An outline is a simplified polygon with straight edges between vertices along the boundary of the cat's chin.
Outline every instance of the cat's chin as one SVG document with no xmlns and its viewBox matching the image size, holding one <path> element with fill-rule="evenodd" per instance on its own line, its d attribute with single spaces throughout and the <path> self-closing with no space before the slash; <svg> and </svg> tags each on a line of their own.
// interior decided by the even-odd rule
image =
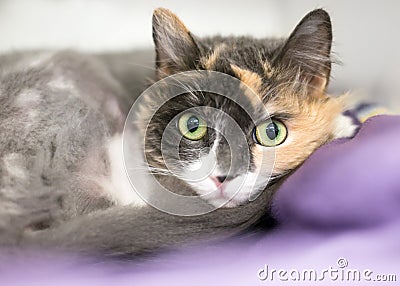
<svg viewBox="0 0 400 286">
<path fill-rule="evenodd" d="M 251 202 L 250 195 L 247 195 L 243 196 L 235 196 L 231 198 L 224 196 L 215 196 L 203 197 L 208 203 L 217 208 L 232 208 L 247 204 Z"/>
<path fill-rule="evenodd" d="M 217 189 L 207 194 L 203 194 L 201 195 L 199 191 L 198 194 L 202 196 L 202 198 L 210 204 L 217 208 L 232 208 L 240 206 L 251 202 L 252 193 L 254 192 L 252 188 L 244 190 L 243 189 L 233 194 L 228 192 L 221 192 Z M 263 190 L 260 190 L 255 193 L 259 193 Z"/>
<path fill-rule="evenodd" d="M 230 199 L 222 196 L 217 197 L 215 196 L 211 197 L 213 198 L 204 198 L 208 203 L 216 208 L 233 208 L 245 203 L 247 202 L 242 202 L 233 198 Z"/>
</svg>

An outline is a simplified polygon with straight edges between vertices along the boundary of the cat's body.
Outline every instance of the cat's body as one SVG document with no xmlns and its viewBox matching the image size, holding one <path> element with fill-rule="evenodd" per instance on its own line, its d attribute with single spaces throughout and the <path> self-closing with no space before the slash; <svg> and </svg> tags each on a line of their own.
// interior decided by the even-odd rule
<svg viewBox="0 0 400 286">
<path fill-rule="evenodd" d="M 109 250 L 107 244 L 113 248 L 113 253 L 141 252 L 162 245 L 174 244 L 180 240 L 185 241 L 216 232 L 213 228 L 223 227 L 233 214 L 218 215 L 218 219 L 205 217 L 182 218 L 169 215 L 145 205 L 131 187 L 123 169 L 121 146 L 123 123 L 128 111 L 126 102 L 132 101 L 128 92 L 110 75 L 108 67 L 103 65 L 104 57 L 97 57 L 68 51 L 64 52 L 33 52 L 4 55 L 1 59 L 3 72 L 1 78 L 3 94 L 1 98 L 0 153 L 1 162 L 0 199 L 0 241 L 2 245 L 31 245 L 31 237 L 44 234 L 45 238 L 33 241 L 44 246 L 68 246 L 86 251 L 96 249 Z M 240 214 L 240 222 L 250 226 L 249 216 L 253 212 L 249 206 L 249 215 Z M 184 183 L 179 188 L 179 179 L 169 183 L 179 189 L 188 188 Z M 54 232 L 39 232 L 49 227 L 55 228 Z M 87 235 L 98 238 L 98 243 L 87 239 Z M 138 166 L 141 166 L 141 152 L 137 153 Z M 72 234 L 74 243 L 65 238 Z M 95 216 L 85 216 L 95 211 Z M 263 213 L 261 209 L 257 218 Z M 90 219 L 89 225 L 85 224 Z"/>
<path fill-rule="evenodd" d="M 196 43 L 181 22 L 167 10 L 158 9 L 154 17 L 154 35 L 157 51 L 156 65 L 157 77 L 153 73 L 153 80 L 184 71 L 197 70 L 211 70 L 226 73 L 239 79 L 256 93 L 272 115 L 287 119 L 289 134 L 286 142 L 277 149 L 277 159 L 273 172 L 274 180 L 260 190 L 261 194 L 256 200 L 248 202 L 241 198 L 228 206 L 200 216 L 179 216 L 168 214 L 145 204 L 131 187 L 125 174 L 122 159 L 122 138 L 123 124 L 130 106 L 145 86 L 140 84 L 144 76 L 152 74 L 142 71 L 135 81 L 129 79 L 134 63 L 117 64 L 124 56 L 112 55 L 92 56 L 70 52 L 27 53 L 3 56 L 0 60 L 1 73 L 0 118 L 0 243 L 7 245 L 34 245 L 62 247 L 84 252 L 99 251 L 112 255 L 143 252 L 157 248 L 176 245 L 198 239 L 231 235 L 253 225 L 268 211 L 272 195 L 286 176 L 295 169 L 319 146 L 334 138 L 351 135 L 354 130 L 349 121 L 341 115 L 344 107 L 341 100 L 327 98 L 324 93 L 330 70 L 330 43 L 331 39 L 329 18 L 325 12 L 317 11 L 299 26 L 289 40 L 255 40 L 251 38 L 210 38 Z M 250 150 L 253 170 L 263 171 L 257 160 L 265 150 L 252 141 L 253 124 L 245 121 L 239 110 L 226 100 L 210 94 L 201 101 L 183 97 L 181 101 L 191 105 L 210 106 L 229 112 L 247 134 L 249 142 L 244 148 Z M 164 129 L 163 123 L 171 119 L 161 110 L 144 133 L 140 124 L 132 137 L 139 138 L 135 160 L 139 169 L 143 162 L 141 138 L 145 136 L 146 156 L 150 165 L 162 169 L 158 162 L 160 137 L 156 128 Z M 158 179 L 165 185 L 184 193 L 202 193 L 204 187 L 214 189 L 210 182 L 215 178 L 207 178 L 206 184 L 191 184 L 173 176 L 162 176 Z M 194 144 L 203 144 L 201 148 L 216 148 L 217 155 L 223 153 L 225 142 L 210 130 L 208 140 L 199 140 Z M 239 170 L 231 180 L 221 171 L 227 184 L 246 174 L 247 170 Z M 307 32 L 312 42 L 319 44 L 319 50 L 306 46 Z M 202 203 L 218 204 L 220 199 L 212 196 Z M 144 174 L 142 185 L 151 190 L 154 186 L 147 182 Z M 191 141 L 187 141 L 185 148 L 190 151 Z M 231 157 L 221 156 L 220 164 Z M 303 55 L 296 49 L 297 45 L 303 49 Z M 303 66 L 302 58 L 310 64 Z M 315 36 L 321 37 L 316 43 Z"/>
<path fill-rule="evenodd" d="M 2 69 L 1 82 L 2 92 L 0 110 L 1 118 L 0 133 L 1 179 L 0 183 L 2 211 L 13 215 L 16 220 L 20 214 L 32 219 L 32 227 L 46 227 L 54 218 L 45 218 L 49 213 L 65 218 L 88 212 L 97 208 L 104 208 L 111 205 L 99 181 L 101 176 L 107 177 L 109 170 L 109 160 L 106 149 L 112 135 L 122 130 L 124 115 L 122 110 L 125 94 L 123 89 L 107 72 L 100 62 L 89 56 L 71 52 L 35 52 L 6 55 L 0 59 Z M 30 206 L 18 205 L 23 200 Z M 41 218 L 35 218 L 35 214 L 36 210 Z M 45 201 L 46 196 L 52 201 Z M 51 209 L 48 214 L 45 209 Z"/>
</svg>

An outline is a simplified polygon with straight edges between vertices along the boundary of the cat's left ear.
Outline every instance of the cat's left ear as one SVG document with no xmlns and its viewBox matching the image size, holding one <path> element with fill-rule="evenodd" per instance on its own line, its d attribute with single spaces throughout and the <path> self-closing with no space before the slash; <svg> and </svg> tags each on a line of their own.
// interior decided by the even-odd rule
<svg viewBox="0 0 400 286">
<path fill-rule="evenodd" d="M 154 11 L 153 18 L 153 38 L 156 50 L 156 64 L 158 76 L 161 78 L 171 75 L 178 72 L 195 69 L 195 64 L 199 57 L 200 52 L 193 37 L 189 31 L 177 16 L 167 9 L 163 8 L 159 8 Z"/>
<path fill-rule="evenodd" d="M 322 95 L 328 83 L 330 75 L 331 65 L 332 28 L 330 18 L 328 13 L 320 8 L 311 12 L 304 17 L 296 27 L 284 45 L 277 60 L 285 65 L 295 69 L 300 72 L 300 79 L 307 84 L 307 90 L 314 95 Z"/>
</svg>

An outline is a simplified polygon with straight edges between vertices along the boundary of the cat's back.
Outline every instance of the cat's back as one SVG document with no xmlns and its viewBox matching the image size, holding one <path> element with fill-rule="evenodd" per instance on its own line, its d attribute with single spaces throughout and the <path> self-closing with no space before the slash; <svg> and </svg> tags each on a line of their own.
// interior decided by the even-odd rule
<svg viewBox="0 0 400 286">
<path fill-rule="evenodd" d="M 37 52 L 15 53 L 0 56 L 0 208 L 4 209 L 15 201 L 21 202 L 20 197 L 28 196 L 33 199 L 36 193 L 40 195 L 56 191 L 64 191 L 69 188 L 82 189 L 96 188 L 88 178 L 79 179 L 79 174 L 98 176 L 102 174 L 107 175 L 108 162 L 106 144 L 114 134 L 122 130 L 125 115 L 124 102 L 127 95 L 122 87 L 114 79 L 102 63 L 89 55 L 70 51 L 54 52 Z"/>
<path fill-rule="evenodd" d="M 79 146 L 88 146 L 92 140 L 97 141 L 108 134 L 121 128 L 124 118 L 118 99 L 124 97 L 124 91 L 113 79 L 102 65 L 87 55 L 66 51 L 62 52 L 39 52 L 17 53 L 0 57 L 0 88 L 0 155 L 3 157 L 16 152 L 30 154 L 36 153 L 40 149 L 47 148 L 52 150 L 66 142 L 70 142 L 70 154 L 79 153 Z"/>
</svg>

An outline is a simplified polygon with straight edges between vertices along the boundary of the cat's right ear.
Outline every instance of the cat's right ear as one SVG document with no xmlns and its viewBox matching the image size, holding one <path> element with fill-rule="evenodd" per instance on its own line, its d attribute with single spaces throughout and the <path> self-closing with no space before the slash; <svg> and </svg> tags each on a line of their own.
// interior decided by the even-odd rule
<svg viewBox="0 0 400 286">
<path fill-rule="evenodd" d="M 293 68 L 299 72 L 300 78 L 306 85 L 309 93 L 318 95 L 322 94 L 328 84 L 331 68 L 331 56 L 332 34 L 332 30 L 330 18 L 328 13 L 320 8 L 311 12 L 304 17 L 296 27 L 284 45 L 277 59 L 280 63 Z"/>
<path fill-rule="evenodd" d="M 163 8 L 159 8 L 154 11 L 153 18 L 153 36 L 156 52 L 156 65 L 158 77 L 161 78 L 174 74 L 178 72 L 190 70 L 195 68 L 195 63 L 199 58 L 199 49 L 194 39 L 189 31 L 177 16 L 167 9 Z"/>
</svg>

